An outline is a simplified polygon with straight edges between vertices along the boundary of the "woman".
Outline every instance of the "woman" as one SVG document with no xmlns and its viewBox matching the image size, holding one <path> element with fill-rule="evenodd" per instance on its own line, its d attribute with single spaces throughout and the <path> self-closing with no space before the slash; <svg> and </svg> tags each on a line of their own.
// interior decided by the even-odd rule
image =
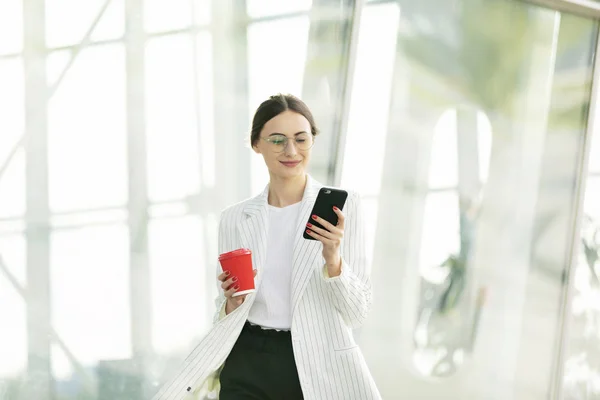
<svg viewBox="0 0 600 400">
<path fill-rule="evenodd" d="M 311 112 L 301 100 L 288 94 L 271 97 L 260 105 L 254 116 L 250 140 L 254 151 L 262 155 L 269 171 L 270 182 L 261 195 L 232 206 L 222 212 L 219 227 L 219 254 L 240 248 L 250 248 L 255 269 L 256 292 L 234 298 L 237 277 L 219 273 L 218 309 L 213 328 L 190 355 L 175 378 L 158 393 L 154 399 L 217 398 L 224 400 L 268 400 L 323 399 L 358 400 L 381 399 L 362 355 L 351 332 L 365 321 L 371 305 L 370 269 L 366 261 L 364 229 L 360 211 L 359 197 L 354 193 L 349 194 L 344 210 L 334 209 L 340 221 L 335 226 L 310 213 L 321 185 L 306 173 L 317 130 Z M 321 229 L 306 222 L 310 216 L 327 229 Z M 316 240 L 307 240 L 302 237 L 304 229 Z"/>
</svg>

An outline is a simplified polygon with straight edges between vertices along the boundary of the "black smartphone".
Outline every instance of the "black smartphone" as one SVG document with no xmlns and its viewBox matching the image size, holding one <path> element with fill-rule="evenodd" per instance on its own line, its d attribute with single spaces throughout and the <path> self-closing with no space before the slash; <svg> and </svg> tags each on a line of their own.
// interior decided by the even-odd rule
<svg viewBox="0 0 600 400">
<path fill-rule="evenodd" d="M 306 222 L 318 227 L 325 228 L 320 224 L 311 218 L 313 214 L 324 219 L 334 225 L 337 225 L 338 221 L 338 217 L 333 208 L 334 206 L 341 210 L 342 210 L 345 204 L 348 194 L 346 191 L 339 189 L 324 187 L 319 190 L 319 192 L 309 218 L 310 219 Z M 308 235 L 305 226 L 303 236 L 304 238 L 310 240 L 316 240 L 316 239 Z"/>
</svg>

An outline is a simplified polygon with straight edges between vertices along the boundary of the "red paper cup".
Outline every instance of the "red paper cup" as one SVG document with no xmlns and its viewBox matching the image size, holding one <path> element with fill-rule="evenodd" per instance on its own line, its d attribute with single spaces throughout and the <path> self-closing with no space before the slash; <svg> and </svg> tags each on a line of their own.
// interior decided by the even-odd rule
<svg viewBox="0 0 600 400">
<path fill-rule="evenodd" d="M 230 277 L 237 277 L 237 281 L 236 284 L 239 285 L 239 289 L 233 294 L 234 297 L 246 294 L 254 291 L 255 290 L 253 269 L 252 264 L 251 250 L 243 248 L 219 255 L 219 261 L 223 271 L 230 271 Z"/>
</svg>

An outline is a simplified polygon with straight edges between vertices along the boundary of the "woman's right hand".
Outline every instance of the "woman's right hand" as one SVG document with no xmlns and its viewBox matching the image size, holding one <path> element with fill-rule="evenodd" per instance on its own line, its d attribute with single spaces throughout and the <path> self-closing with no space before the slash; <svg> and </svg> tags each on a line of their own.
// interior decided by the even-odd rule
<svg viewBox="0 0 600 400">
<path fill-rule="evenodd" d="M 218 280 L 221 282 L 221 286 L 224 292 L 224 295 L 226 299 L 226 306 L 225 311 L 227 315 L 239 307 L 244 301 L 247 295 L 245 294 L 240 296 L 232 297 L 239 288 L 239 286 L 237 283 L 237 277 L 233 276 L 229 276 L 229 272 L 225 271 L 218 276 Z M 257 270 L 253 270 L 254 274 L 256 278 Z"/>
</svg>

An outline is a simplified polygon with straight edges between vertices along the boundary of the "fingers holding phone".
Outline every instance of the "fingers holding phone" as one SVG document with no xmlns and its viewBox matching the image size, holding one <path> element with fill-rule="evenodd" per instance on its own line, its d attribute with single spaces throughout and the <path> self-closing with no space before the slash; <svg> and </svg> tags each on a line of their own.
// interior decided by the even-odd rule
<svg viewBox="0 0 600 400">
<path fill-rule="evenodd" d="M 345 190 L 325 187 L 320 189 L 306 226 L 309 228 L 315 227 L 322 230 L 335 234 L 339 233 L 337 229 L 344 230 L 344 215 L 341 211 L 345 204 L 348 194 Z M 310 229 L 304 232 L 303 237 L 309 240 L 320 240 L 318 237 L 311 233 L 317 230 Z"/>
<path fill-rule="evenodd" d="M 341 272 L 342 261 L 340 253 L 342 240 L 344 236 L 345 222 L 345 216 L 342 210 L 348 196 L 348 192 L 339 189 L 329 188 L 322 188 L 319 192 L 309 219 L 307 223 L 303 237 L 307 239 L 320 241 L 323 245 L 322 254 L 325 260 L 328 273 L 330 277 L 340 276 Z"/>
<path fill-rule="evenodd" d="M 345 218 L 343 212 L 336 207 L 335 213 L 338 215 L 338 221 L 337 225 L 334 225 L 328 221 L 316 215 L 312 216 L 312 218 L 315 222 L 320 224 L 324 228 L 321 228 L 311 223 L 307 223 L 306 233 L 323 244 L 323 255 L 328 265 L 339 265 L 341 243 L 344 236 L 344 226 Z"/>
<path fill-rule="evenodd" d="M 334 241 L 339 241 L 343 238 L 344 230 L 344 217 L 341 211 L 337 210 L 336 213 L 340 212 L 339 213 L 339 219 L 337 225 L 334 225 L 327 221 L 322 218 L 315 215 L 312 217 L 315 222 L 320 224 L 322 228 L 318 226 L 311 223 L 307 223 L 308 234 L 312 234 L 312 237 L 316 239 L 325 243 L 327 240 Z"/>
</svg>

